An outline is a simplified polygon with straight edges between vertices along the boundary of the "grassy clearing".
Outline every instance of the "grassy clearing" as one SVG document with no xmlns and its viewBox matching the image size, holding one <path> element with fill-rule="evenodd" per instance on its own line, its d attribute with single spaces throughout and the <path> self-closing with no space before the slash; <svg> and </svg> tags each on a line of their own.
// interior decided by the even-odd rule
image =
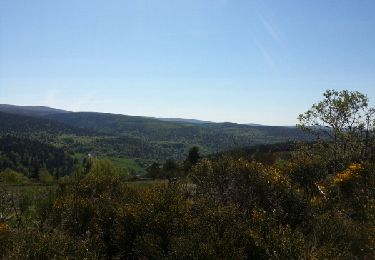
<svg viewBox="0 0 375 260">
<path fill-rule="evenodd" d="M 128 170 L 129 172 L 133 172 L 137 174 L 142 175 L 146 173 L 146 170 L 136 162 L 134 160 L 126 158 L 114 158 L 112 157 L 107 159 L 111 160 L 116 167 L 124 168 Z"/>
</svg>

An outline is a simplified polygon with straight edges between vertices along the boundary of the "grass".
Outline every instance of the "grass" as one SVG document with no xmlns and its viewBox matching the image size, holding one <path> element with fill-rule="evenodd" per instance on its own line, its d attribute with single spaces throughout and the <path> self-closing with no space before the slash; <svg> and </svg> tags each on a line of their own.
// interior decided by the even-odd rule
<svg viewBox="0 0 375 260">
<path fill-rule="evenodd" d="M 127 169 L 128 171 L 133 172 L 140 175 L 144 175 L 146 172 L 146 170 L 135 161 L 131 159 L 125 158 L 119 158 L 111 157 L 107 159 L 111 160 L 113 162 L 114 166 Z"/>
<path fill-rule="evenodd" d="M 146 174 L 146 172 L 145 168 L 141 166 L 138 162 L 133 159 L 126 158 L 120 157 L 104 157 L 112 162 L 114 166 L 120 168 L 120 169 L 124 169 L 128 172 L 132 172 L 138 175 L 142 175 Z M 74 153 L 74 158 L 78 160 L 80 162 L 82 162 L 83 158 L 88 157 L 84 154 L 80 153 Z"/>
</svg>

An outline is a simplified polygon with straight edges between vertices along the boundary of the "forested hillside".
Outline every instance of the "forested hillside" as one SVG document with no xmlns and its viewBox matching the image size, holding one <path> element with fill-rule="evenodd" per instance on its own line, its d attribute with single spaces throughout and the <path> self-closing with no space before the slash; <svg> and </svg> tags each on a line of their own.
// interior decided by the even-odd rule
<svg viewBox="0 0 375 260">
<path fill-rule="evenodd" d="M 158 119 L 111 114 L 97 113 L 78 112 L 76 113 L 52 114 L 46 116 L 46 118 L 52 119 L 75 127 L 79 127 L 85 129 L 91 129 L 98 132 L 108 134 L 137 136 L 143 138 L 148 141 L 171 142 L 189 142 L 198 144 L 200 143 L 213 149 L 218 146 L 209 139 L 221 139 L 221 146 L 236 146 L 240 143 L 244 144 L 269 143 L 282 140 L 297 139 L 306 136 L 299 129 L 284 127 L 260 126 L 253 126 L 230 123 L 210 123 L 194 124 L 186 122 L 165 122 Z"/>
<path fill-rule="evenodd" d="M 53 139 L 60 135 L 64 134 L 85 135 L 91 135 L 94 133 L 92 131 L 78 128 L 63 124 L 53 120 L 20 115 L 16 114 L 9 113 L 5 113 L 0 111 L 0 134 L 23 136 L 33 138 L 33 137 L 37 138 L 42 137 Z"/>
<path fill-rule="evenodd" d="M 65 113 L 70 112 L 68 111 L 42 106 L 18 106 L 6 104 L 0 104 L 0 111 L 7 113 L 17 114 L 21 115 L 30 116 L 36 116 L 34 117 L 42 116 L 50 114 Z"/>
<path fill-rule="evenodd" d="M 72 155 L 63 150 L 50 145 L 27 139 L 23 139 L 10 136 L 0 137 L 0 171 L 10 169 L 18 172 L 32 178 L 37 178 L 41 170 L 47 170 L 52 176 L 59 177 L 69 175 L 73 172 L 73 167 L 76 162 L 73 158 Z"/>
<path fill-rule="evenodd" d="M 296 128 L 264 126 L 252 126 L 229 123 L 208 123 L 194 124 L 187 122 L 166 122 L 152 118 L 88 112 L 70 112 L 41 107 L 20 107 L 6 105 L 8 106 L 0 106 L 0 110 L 11 111 L 13 114 L 5 113 L 0 114 L 5 123 L 1 126 L 4 133 L 10 133 L 27 135 L 44 140 L 49 137 L 48 142 L 78 153 L 93 153 L 103 156 L 115 157 L 138 158 L 161 161 L 168 157 L 180 160 L 184 158 L 190 148 L 194 146 L 199 146 L 203 154 L 209 154 L 239 147 L 306 139 L 307 135 Z M 27 114 L 33 117 L 20 117 L 16 114 Z"/>
</svg>

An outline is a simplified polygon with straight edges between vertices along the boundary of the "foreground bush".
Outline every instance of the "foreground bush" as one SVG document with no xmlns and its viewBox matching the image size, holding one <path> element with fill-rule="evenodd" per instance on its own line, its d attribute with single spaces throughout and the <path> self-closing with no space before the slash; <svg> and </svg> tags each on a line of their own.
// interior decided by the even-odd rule
<svg viewBox="0 0 375 260">
<path fill-rule="evenodd" d="M 319 185 L 325 193 L 311 193 L 309 188 L 295 182 L 290 176 L 297 169 L 289 165 L 279 168 L 248 161 L 224 157 L 217 160 L 202 160 L 194 166 L 190 178 L 194 181 L 160 182 L 144 185 L 124 182 L 122 177 L 108 161 L 96 161 L 88 174 L 57 187 L 19 194 L 17 214 L 21 217 L 19 222 L 11 221 L 0 223 L 0 247 L 2 258 L 7 259 L 299 259 L 310 258 L 314 259 L 355 258 L 370 259 L 374 257 L 375 236 L 374 206 L 374 168 L 372 164 L 350 164 L 347 169 L 334 175 L 320 179 Z"/>
</svg>

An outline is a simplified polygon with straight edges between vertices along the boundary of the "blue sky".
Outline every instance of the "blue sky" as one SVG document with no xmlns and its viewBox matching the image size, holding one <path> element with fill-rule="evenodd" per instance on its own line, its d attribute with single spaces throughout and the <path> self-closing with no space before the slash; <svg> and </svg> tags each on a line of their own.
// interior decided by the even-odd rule
<svg viewBox="0 0 375 260">
<path fill-rule="evenodd" d="M 298 115 L 320 100 L 322 92 L 327 89 L 342 89 L 357 90 L 367 94 L 371 100 L 375 100 L 375 1 L 371 0 L 257 1 L 245 0 L 51 0 L 0 0 L 0 103 L 23 105 L 44 105 L 76 111 L 95 111 L 161 117 L 178 117 L 275 125 L 294 125 Z"/>
</svg>

